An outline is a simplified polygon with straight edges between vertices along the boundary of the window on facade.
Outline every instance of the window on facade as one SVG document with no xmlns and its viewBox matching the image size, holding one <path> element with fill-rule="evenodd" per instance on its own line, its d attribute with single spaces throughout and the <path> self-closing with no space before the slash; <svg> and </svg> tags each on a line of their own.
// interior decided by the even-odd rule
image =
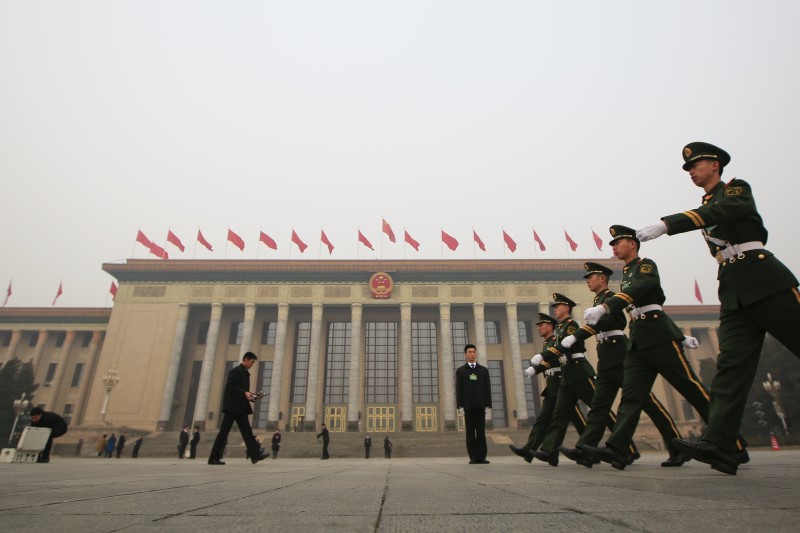
<svg viewBox="0 0 800 533">
<path fill-rule="evenodd" d="M 453 355 L 454 368 L 457 368 L 465 363 L 464 345 L 469 344 L 468 330 L 467 327 L 467 322 L 451 322 L 452 342 L 452 357 Z"/>
<path fill-rule="evenodd" d="M 485 324 L 486 340 L 487 344 L 500 344 L 501 340 L 499 322 L 495 321 L 486 321 Z"/>
<path fill-rule="evenodd" d="M 531 323 L 528 321 L 519 321 L 518 324 L 519 338 L 519 342 L 523 344 L 529 344 L 533 342 L 532 336 Z"/>
<path fill-rule="evenodd" d="M 349 391 L 350 347 L 350 323 L 342 322 L 331 322 L 328 327 L 328 332 L 326 354 L 325 393 L 325 405 L 348 403 Z"/>
<path fill-rule="evenodd" d="M 91 332 L 85 332 L 82 337 L 81 347 L 88 347 L 90 344 L 93 337 L 93 333 Z"/>
<path fill-rule="evenodd" d="M 490 376 L 492 401 L 492 421 L 494 427 L 508 427 L 508 420 L 506 411 L 503 372 L 503 361 L 491 360 L 487 362 Z"/>
<path fill-rule="evenodd" d="M 438 403 L 439 399 L 438 390 L 438 357 L 436 328 L 434 322 L 412 322 L 411 329 L 412 373 L 412 388 L 413 402 L 418 404 L 423 403 Z"/>
<path fill-rule="evenodd" d="M 209 321 L 201 321 L 198 326 L 197 345 L 205 345 L 208 334 L 209 326 L 210 325 Z"/>
<path fill-rule="evenodd" d="M 57 367 L 57 363 L 50 363 L 48 367 L 44 383 L 46 387 L 50 386 L 53 379 L 55 375 Z"/>
<path fill-rule="evenodd" d="M 229 336 L 229 345 L 241 345 L 243 337 L 243 329 L 244 323 L 240 321 L 232 321 L 231 324 Z"/>
<path fill-rule="evenodd" d="M 370 404 L 397 403 L 397 322 L 366 322 L 365 361 L 365 403 Z"/>
<path fill-rule="evenodd" d="M 70 425 L 74 410 L 74 404 L 65 404 L 62 416 L 64 420 L 68 425 L 69 423 Z"/>
<path fill-rule="evenodd" d="M 271 322 L 265 321 L 262 326 L 261 341 L 261 345 L 275 345 L 276 324 L 275 322 Z"/>
<path fill-rule="evenodd" d="M 31 336 L 30 338 L 29 345 L 30 347 L 34 347 L 37 345 L 39 337 L 39 332 L 37 331 L 33 331 L 35 332 L 31 332 Z"/>
<path fill-rule="evenodd" d="M 85 363 L 76 363 L 71 383 L 71 387 L 79 387 L 82 377 L 84 371 Z"/>
<path fill-rule="evenodd" d="M 11 331 L 6 331 L 1 333 L 0 334 L 2 337 L 2 346 L 7 348 L 10 344 L 12 333 Z"/>
<path fill-rule="evenodd" d="M 291 403 L 296 404 L 305 404 L 306 400 L 310 346 L 311 322 L 301 322 L 296 324 L 295 339 L 295 347 L 292 386 Z"/>
<path fill-rule="evenodd" d="M 253 427 L 260 428 L 266 427 L 268 420 L 269 400 L 271 389 L 271 384 L 273 361 L 264 361 L 259 363 L 260 371 L 258 377 L 258 385 L 256 389 L 257 392 L 262 392 L 266 395 L 254 405 L 254 410 Z"/>
<path fill-rule="evenodd" d="M 55 347 L 62 347 L 65 341 L 66 333 L 67 332 L 62 331 L 61 332 L 57 332 L 55 338 Z"/>
</svg>

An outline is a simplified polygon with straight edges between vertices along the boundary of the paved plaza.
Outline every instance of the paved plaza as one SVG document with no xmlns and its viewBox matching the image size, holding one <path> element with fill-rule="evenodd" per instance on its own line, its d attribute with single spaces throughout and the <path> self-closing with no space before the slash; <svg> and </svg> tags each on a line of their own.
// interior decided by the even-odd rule
<svg viewBox="0 0 800 533">
<path fill-rule="evenodd" d="M 468 465 L 464 458 L 330 459 L 269 459 L 255 466 L 241 459 L 229 460 L 226 466 L 208 466 L 202 460 L 56 458 L 49 464 L 0 464 L 0 531 L 27 531 L 96 532 L 157 530 L 175 531 L 657 531 L 796 531 L 800 510 L 800 450 L 765 451 L 752 451 L 752 463 L 741 467 L 737 477 L 725 476 L 696 461 L 672 470 L 659 467 L 663 454 L 647 453 L 639 462 L 622 473 L 602 464 L 590 470 L 564 461 L 557 469 L 540 462 L 529 465 L 514 456 L 490 457 L 491 465 Z"/>
</svg>

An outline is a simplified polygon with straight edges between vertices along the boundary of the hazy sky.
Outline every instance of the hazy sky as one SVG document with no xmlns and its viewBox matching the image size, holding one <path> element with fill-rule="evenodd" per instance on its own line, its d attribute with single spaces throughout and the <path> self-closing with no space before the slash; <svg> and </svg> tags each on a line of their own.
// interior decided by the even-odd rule
<svg viewBox="0 0 800 533">
<path fill-rule="evenodd" d="M 38 2 L 2 0 L 0 7 L 0 304 L 10 279 L 14 281 L 9 306 L 49 307 L 62 278 L 64 292 L 56 306 L 104 306 L 112 278 L 101 270 L 102 263 L 149 257 L 145 247 L 133 244 L 138 229 L 162 246 L 169 227 L 188 245 L 183 255 L 170 244 L 166 250 L 176 259 L 287 259 L 292 227 L 310 246 L 303 255 L 293 246 L 290 258 L 318 260 L 321 227 L 335 246 L 331 259 L 373 259 L 381 257 L 381 216 L 391 223 L 399 243 L 382 242 L 383 258 L 534 258 L 533 226 L 549 248 L 538 258 L 610 257 L 608 246 L 596 253 L 590 227 L 608 241 L 608 225 L 619 223 L 636 227 L 699 205 L 701 193 L 682 170 L 681 147 L 699 139 L 720 145 L 733 155 L 723 177 L 749 180 L 770 234 L 768 247 L 796 273 L 800 273 L 800 251 L 797 237 L 800 68 L 800 3 L 785 1 L 572 1 L 251 1 L 224 2 L 98 1 Z M 706 303 L 716 303 L 716 266 L 698 232 L 645 243 L 642 254 L 658 261 L 669 304 L 694 303 L 694 279 L 698 280 Z M 462 242 L 456 253 L 441 248 L 440 228 Z M 244 253 L 225 242 L 228 226 L 246 240 Z M 260 228 L 279 242 L 277 252 L 257 245 Z M 198 226 L 215 247 L 214 253 L 194 245 Z M 519 243 L 515 254 L 503 250 L 502 227 Z M 403 227 L 422 245 L 418 253 L 402 245 Z M 487 245 L 488 252 L 473 251 L 472 227 Z M 375 254 L 356 242 L 358 227 L 375 246 Z M 579 244 L 577 252 L 566 253 L 564 227 Z"/>
</svg>

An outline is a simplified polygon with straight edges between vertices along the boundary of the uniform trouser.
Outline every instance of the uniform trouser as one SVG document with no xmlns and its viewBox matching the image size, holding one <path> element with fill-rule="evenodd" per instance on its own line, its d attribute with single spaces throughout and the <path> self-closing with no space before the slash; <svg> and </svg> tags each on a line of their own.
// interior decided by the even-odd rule
<svg viewBox="0 0 800 533">
<path fill-rule="evenodd" d="M 546 396 L 542 402 L 540 411 L 531 430 L 528 440 L 522 448 L 527 451 L 535 451 L 540 447 L 546 436 L 551 422 L 556 405 L 557 399 L 557 394 Z M 586 421 L 582 413 L 576 404 L 570 415 L 570 421 L 577 431 L 579 435 L 583 433 L 586 427 Z"/>
<path fill-rule="evenodd" d="M 234 422 L 236 422 L 247 449 L 248 454 L 250 458 L 256 458 L 260 456 L 260 448 L 253 434 L 247 414 L 236 414 L 225 412 L 223 418 L 219 431 L 213 445 L 209 459 L 212 460 L 221 460 L 227 442 L 227 438 Z"/>
<path fill-rule="evenodd" d="M 370 448 L 369 447 L 365 447 L 365 459 L 369 459 L 370 452 Z"/>
<path fill-rule="evenodd" d="M 485 435 L 485 409 L 475 409 L 465 410 L 464 415 L 467 451 L 471 460 L 485 460 L 487 453 L 487 445 Z"/>
<path fill-rule="evenodd" d="M 800 293 L 795 289 L 777 294 L 738 310 L 722 312 L 719 332 L 720 352 L 717 362 L 717 373 L 711 384 L 711 402 L 707 427 L 700 438 L 715 444 L 724 450 L 732 452 L 737 450 L 736 440 L 750 389 L 754 380 L 765 335 L 769 333 L 800 358 L 800 338 L 797 334 L 797 329 L 800 324 Z"/>
<path fill-rule="evenodd" d="M 196 458 L 197 444 L 190 443 L 190 459 L 194 459 Z"/>
<path fill-rule="evenodd" d="M 322 459 L 328 459 L 329 455 L 328 451 L 329 441 L 325 440 L 326 441 L 323 441 L 322 455 Z"/>
<path fill-rule="evenodd" d="M 577 445 L 596 446 L 601 441 L 606 425 L 608 415 L 616 419 L 611 409 L 618 391 L 623 388 L 624 372 L 624 366 L 621 365 L 599 371 L 596 379 L 594 396 L 591 405 L 591 409 L 587 417 L 587 427 L 578 440 Z M 660 432 L 671 455 L 677 453 L 672 444 L 672 439 L 681 437 L 672 417 L 651 391 L 642 408 Z M 634 451 L 636 446 L 631 443 Z"/>
<path fill-rule="evenodd" d="M 559 447 L 563 442 L 567 430 L 570 413 L 578 408 L 577 403 L 580 399 L 585 405 L 591 405 L 593 399 L 595 386 L 594 378 L 587 378 L 571 384 L 562 384 L 559 390 L 555 409 L 552 420 L 541 448 L 553 455 L 557 455 Z M 606 418 L 609 429 L 614 428 L 614 420 L 608 412 Z"/>
</svg>

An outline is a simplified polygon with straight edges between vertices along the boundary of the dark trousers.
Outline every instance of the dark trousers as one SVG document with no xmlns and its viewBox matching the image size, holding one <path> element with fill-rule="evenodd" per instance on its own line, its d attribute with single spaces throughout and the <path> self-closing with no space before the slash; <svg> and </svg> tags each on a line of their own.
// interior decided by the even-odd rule
<svg viewBox="0 0 800 533">
<path fill-rule="evenodd" d="M 611 409 L 618 392 L 623 386 L 624 374 L 624 365 L 619 366 L 599 371 L 595 386 L 594 397 L 591 404 L 591 409 L 587 417 L 587 427 L 578 441 L 578 445 L 597 446 L 603 437 L 609 415 L 615 420 L 617 419 Z M 659 431 L 671 455 L 677 452 L 672 445 L 672 439 L 681 437 L 673 420 L 665 408 L 651 391 L 643 405 L 643 409 L 653 422 Z"/>
<path fill-rule="evenodd" d="M 385 448 L 385 458 L 391 458 L 392 449 L 390 448 Z"/>
<path fill-rule="evenodd" d="M 220 428 L 212 448 L 209 460 L 221 460 L 227 441 L 228 436 L 234 422 L 237 424 L 246 447 L 249 458 L 256 458 L 260 456 L 260 448 L 253 434 L 247 414 L 236 414 L 225 412 L 223 418 Z"/>
<path fill-rule="evenodd" d="M 178 445 L 178 457 L 179 459 L 183 459 L 185 455 L 185 452 L 187 445 L 182 443 Z"/>
<path fill-rule="evenodd" d="M 328 449 L 329 441 L 325 440 L 327 441 L 323 441 L 322 455 L 322 459 L 328 459 L 329 457 Z"/>
<path fill-rule="evenodd" d="M 366 447 L 365 450 L 365 459 L 369 459 L 370 452 L 370 448 L 368 447 Z"/>
<path fill-rule="evenodd" d="M 537 415 L 529 436 L 528 440 L 522 448 L 527 451 L 533 451 L 538 450 L 547 435 L 548 429 L 553 417 L 557 400 L 557 389 L 561 387 L 559 382 L 556 386 L 556 392 L 554 395 L 550 389 L 553 385 L 547 384 L 548 394 L 542 402 L 540 411 Z M 580 436 L 586 428 L 586 421 L 577 405 L 570 414 L 569 419 L 577 431 Z"/>
<path fill-rule="evenodd" d="M 800 338 L 797 334 L 797 329 L 800 324 L 800 292 L 796 288 L 770 297 L 735 311 L 722 311 L 719 334 L 720 352 L 717 361 L 717 373 L 712 381 L 708 425 L 700 438 L 713 443 L 726 451 L 733 452 L 738 449 L 736 440 L 750 389 L 755 378 L 765 334 L 769 333 L 794 354 L 800 358 Z"/>
<path fill-rule="evenodd" d="M 485 435 L 485 409 L 474 409 L 465 411 L 464 417 L 466 433 L 466 446 L 470 460 L 485 460 L 487 453 L 487 447 Z"/>
<path fill-rule="evenodd" d="M 272 445 L 271 449 L 272 451 L 272 458 L 273 460 L 277 459 L 277 457 L 279 450 L 279 445 Z"/>
<path fill-rule="evenodd" d="M 116 452 L 116 457 L 119 458 L 120 458 L 124 448 L 124 446 L 120 447 L 117 447 Z"/>
<path fill-rule="evenodd" d="M 190 444 L 190 459 L 195 459 L 196 457 L 197 448 L 197 444 L 191 443 Z"/>
<path fill-rule="evenodd" d="M 139 448 L 140 450 L 140 445 L 134 444 L 132 452 L 132 458 L 138 458 Z"/>
</svg>

